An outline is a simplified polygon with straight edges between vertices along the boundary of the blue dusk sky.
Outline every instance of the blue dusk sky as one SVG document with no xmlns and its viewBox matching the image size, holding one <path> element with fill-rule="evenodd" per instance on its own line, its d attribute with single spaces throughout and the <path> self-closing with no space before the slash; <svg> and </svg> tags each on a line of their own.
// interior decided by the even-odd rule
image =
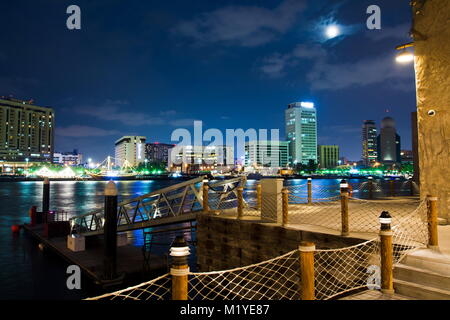
<svg viewBox="0 0 450 320">
<path fill-rule="evenodd" d="M 0 95 L 12 95 L 17 98 L 34 99 L 36 104 L 54 107 L 56 115 L 56 151 L 69 151 L 76 148 L 87 157 L 99 161 L 114 152 L 114 141 L 123 135 L 145 135 L 148 141 L 170 142 L 171 133 L 178 128 L 191 128 L 194 120 L 203 120 L 203 128 L 234 129 L 279 129 L 284 139 L 284 111 L 288 103 L 296 101 L 313 101 L 318 109 L 318 144 L 338 144 L 342 156 L 359 161 L 361 153 L 361 126 L 364 119 L 373 119 L 379 125 L 382 118 L 388 115 L 396 119 L 398 132 L 401 136 L 403 149 L 411 149 L 410 113 L 415 110 L 415 85 L 413 65 L 395 64 L 396 46 L 411 41 L 408 34 L 411 24 L 411 11 L 408 0 L 349 0 L 345 1 L 317 0 L 243 0 L 239 1 L 205 0 L 140 1 L 134 0 L 83 1 L 17 0 L 1 2 Z M 66 26 L 66 8 L 73 3 L 81 8 L 81 30 L 69 30 Z M 367 30 L 367 7 L 373 3 L 381 8 L 381 30 Z M 341 35 L 331 39 L 325 38 L 325 28 L 331 24 L 338 25 Z"/>
</svg>

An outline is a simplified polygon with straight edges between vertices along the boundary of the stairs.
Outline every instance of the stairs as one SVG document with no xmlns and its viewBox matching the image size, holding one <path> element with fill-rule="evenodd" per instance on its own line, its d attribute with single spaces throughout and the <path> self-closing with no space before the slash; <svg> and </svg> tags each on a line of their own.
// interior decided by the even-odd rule
<svg viewBox="0 0 450 320">
<path fill-rule="evenodd" d="M 423 300 L 450 300 L 450 256 L 426 249 L 422 249 L 414 252 L 405 257 L 402 262 L 394 266 L 394 288 L 396 293 L 413 298 Z"/>
</svg>

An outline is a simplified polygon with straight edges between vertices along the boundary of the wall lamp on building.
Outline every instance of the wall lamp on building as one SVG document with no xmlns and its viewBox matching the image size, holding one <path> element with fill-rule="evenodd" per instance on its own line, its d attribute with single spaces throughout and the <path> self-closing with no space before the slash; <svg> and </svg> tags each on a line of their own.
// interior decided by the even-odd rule
<svg viewBox="0 0 450 320">
<path fill-rule="evenodd" d="M 395 49 L 401 51 L 397 54 L 396 59 L 396 61 L 399 63 L 404 64 L 412 62 L 414 59 L 414 54 L 411 52 L 407 50 L 407 48 L 412 47 L 414 47 L 414 43 L 412 42 L 410 43 L 409 43 L 397 46 Z"/>
</svg>

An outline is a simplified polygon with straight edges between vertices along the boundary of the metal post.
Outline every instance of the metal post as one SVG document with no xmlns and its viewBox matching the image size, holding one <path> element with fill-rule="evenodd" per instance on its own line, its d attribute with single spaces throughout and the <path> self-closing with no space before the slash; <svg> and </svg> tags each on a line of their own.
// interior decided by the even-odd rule
<svg viewBox="0 0 450 320">
<path fill-rule="evenodd" d="M 414 196 L 414 183 L 413 178 L 409 178 L 409 184 L 410 196 Z"/>
<path fill-rule="evenodd" d="M 238 219 L 242 219 L 243 215 L 244 202 L 243 199 L 243 187 L 238 187 L 237 190 L 237 211 Z"/>
<path fill-rule="evenodd" d="M 437 203 L 438 197 L 428 196 L 427 199 L 427 210 L 428 232 L 428 248 L 436 250 L 438 249 L 438 210 Z"/>
<path fill-rule="evenodd" d="M 116 273 L 117 261 L 117 204 L 118 194 L 116 186 L 113 181 L 109 181 L 105 189 L 104 212 L 105 221 L 104 222 L 104 240 L 105 244 L 104 261 L 104 275 L 105 279 L 110 280 L 115 279 L 117 275 Z"/>
<path fill-rule="evenodd" d="M 369 199 L 373 199 L 373 177 L 368 177 L 368 197 Z"/>
<path fill-rule="evenodd" d="M 172 263 L 170 271 L 172 278 L 172 300 L 188 300 L 188 275 L 189 273 L 188 258 L 190 251 L 185 240 L 183 236 L 177 236 L 174 241 L 171 247 L 170 251 L 170 255 L 172 258 Z"/>
<path fill-rule="evenodd" d="M 309 178 L 307 180 L 307 184 L 308 200 L 308 204 L 311 204 L 312 202 L 312 180 L 313 179 Z"/>
<path fill-rule="evenodd" d="M 282 210 L 283 216 L 282 221 L 282 225 L 285 226 L 288 224 L 288 195 L 289 191 L 286 187 L 282 189 Z"/>
<path fill-rule="evenodd" d="M 257 209 L 260 210 L 261 210 L 261 199 L 262 195 L 261 188 L 261 183 L 258 183 L 256 188 L 257 194 Z"/>
<path fill-rule="evenodd" d="M 348 236 L 349 234 L 349 226 L 348 205 L 348 184 L 346 180 L 342 180 L 340 184 L 341 207 L 341 235 L 344 236 Z"/>
<path fill-rule="evenodd" d="M 383 211 L 380 216 L 379 219 L 381 227 L 380 228 L 380 245 L 381 267 L 381 290 L 383 293 L 392 294 L 394 293 L 393 282 L 393 250 L 392 237 L 393 233 L 391 229 L 391 223 L 392 219 L 390 215 L 387 211 Z"/>
<path fill-rule="evenodd" d="M 311 242 L 301 242 L 299 247 L 300 255 L 300 278 L 301 282 L 300 286 L 301 290 L 300 295 L 301 300 L 315 300 L 315 281 L 314 262 L 314 258 L 315 244 Z"/>
<path fill-rule="evenodd" d="M 203 211 L 207 213 L 210 211 L 209 204 L 209 197 L 208 195 L 209 191 L 208 180 L 203 180 L 202 191 L 202 201 Z"/>
<path fill-rule="evenodd" d="M 50 183 L 48 178 L 46 177 L 44 178 L 43 187 L 43 192 L 42 209 L 42 213 L 45 217 L 47 215 L 49 211 L 50 199 Z"/>
</svg>

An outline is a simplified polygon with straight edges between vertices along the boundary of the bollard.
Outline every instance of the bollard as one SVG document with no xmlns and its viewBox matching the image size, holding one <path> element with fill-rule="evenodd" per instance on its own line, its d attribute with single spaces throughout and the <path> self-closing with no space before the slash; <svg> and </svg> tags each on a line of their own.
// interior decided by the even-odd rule
<svg viewBox="0 0 450 320">
<path fill-rule="evenodd" d="M 210 211 L 209 204 L 209 197 L 208 195 L 209 191 L 208 180 L 203 180 L 202 191 L 202 201 L 203 211 L 207 213 Z"/>
<path fill-rule="evenodd" d="M 373 179 L 372 177 L 368 177 L 368 197 L 369 199 L 373 199 Z"/>
<path fill-rule="evenodd" d="M 243 215 L 244 204 L 243 195 L 243 187 L 238 187 L 237 190 L 237 211 L 238 219 L 242 219 Z"/>
<path fill-rule="evenodd" d="M 37 223 L 37 208 L 36 206 L 32 206 L 29 210 L 30 222 L 30 226 L 34 227 Z"/>
<path fill-rule="evenodd" d="M 43 187 L 43 192 L 42 209 L 42 213 L 44 217 L 46 217 L 49 211 L 50 195 L 50 183 L 48 178 L 46 177 L 44 178 Z"/>
<path fill-rule="evenodd" d="M 412 178 L 409 178 L 409 184 L 410 196 L 414 196 L 414 182 Z"/>
<path fill-rule="evenodd" d="M 393 233 L 391 229 L 391 223 L 392 219 L 390 215 L 387 211 L 383 211 L 380 216 L 379 219 L 381 227 L 380 228 L 380 246 L 381 268 L 381 290 L 383 293 L 392 294 L 394 293 L 393 282 L 393 250 L 392 237 Z"/>
<path fill-rule="evenodd" d="M 177 236 L 174 241 L 170 249 L 170 255 L 172 258 L 172 263 L 170 271 L 172 278 L 172 300 L 188 300 L 188 275 L 189 273 L 188 258 L 190 251 L 185 240 L 183 236 Z"/>
<path fill-rule="evenodd" d="M 308 200 L 308 204 L 311 204 L 312 202 L 312 180 L 313 179 L 309 178 L 307 180 L 307 184 Z"/>
<path fill-rule="evenodd" d="M 349 226 L 348 205 L 348 184 L 346 180 L 342 180 L 340 184 L 341 207 L 341 235 L 344 236 L 348 236 L 349 234 Z"/>
<path fill-rule="evenodd" d="M 285 226 L 288 224 L 288 195 L 289 191 L 288 188 L 283 188 L 282 191 L 282 215 L 283 213 L 282 221 L 282 225 Z"/>
<path fill-rule="evenodd" d="M 390 188 L 390 196 L 393 197 L 395 196 L 395 182 L 392 178 L 389 182 Z"/>
<path fill-rule="evenodd" d="M 428 248 L 435 250 L 439 249 L 438 248 L 438 210 L 437 203 L 438 197 L 428 196 L 427 199 L 427 210 L 428 232 Z"/>
<path fill-rule="evenodd" d="M 105 221 L 104 222 L 104 240 L 105 244 L 104 261 L 104 275 L 105 279 L 110 280 L 116 278 L 117 256 L 117 202 L 118 194 L 116 186 L 113 181 L 109 181 L 105 189 L 104 212 Z"/>
<path fill-rule="evenodd" d="M 258 183 L 256 188 L 257 194 L 257 209 L 260 210 L 261 210 L 261 202 L 262 196 L 261 187 L 261 183 Z"/>
<path fill-rule="evenodd" d="M 301 283 L 300 286 L 301 290 L 300 295 L 301 300 L 315 300 L 315 282 L 314 259 L 315 245 L 311 242 L 301 242 L 299 247 L 300 255 L 300 279 Z"/>
</svg>

